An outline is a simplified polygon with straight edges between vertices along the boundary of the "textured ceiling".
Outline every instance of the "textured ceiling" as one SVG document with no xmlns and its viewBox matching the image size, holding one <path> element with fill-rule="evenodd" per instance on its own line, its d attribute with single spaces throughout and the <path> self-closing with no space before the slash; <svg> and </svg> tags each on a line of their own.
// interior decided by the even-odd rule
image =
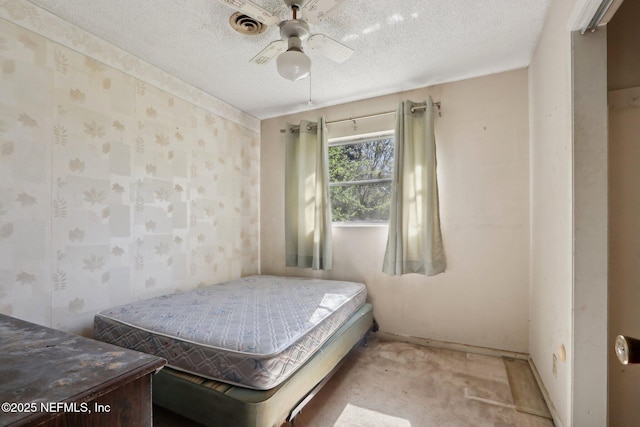
<svg viewBox="0 0 640 427">
<path fill-rule="evenodd" d="M 277 75 L 275 60 L 263 65 L 250 64 L 249 60 L 280 35 L 278 27 L 270 27 L 261 35 L 248 36 L 237 33 L 229 26 L 229 18 L 234 10 L 216 0 L 28 0 L 35 4 L 259 119 L 307 110 L 310 93 L 313 107 L 320 107 L 528 66 L 544 20 L 549 0 L 348 0 L 329 18 L 311 26 L 311 33 L 323 33 L 351 47 L 356 52 L 341 65 L 309 49 L 305 50 L 312 61 L 312 79 L 291 82 Z M 281 19 L 290 19 L 290 14 L 282 0 L 253 0 L 257 4 L 279 15 Z"/>
</svg>

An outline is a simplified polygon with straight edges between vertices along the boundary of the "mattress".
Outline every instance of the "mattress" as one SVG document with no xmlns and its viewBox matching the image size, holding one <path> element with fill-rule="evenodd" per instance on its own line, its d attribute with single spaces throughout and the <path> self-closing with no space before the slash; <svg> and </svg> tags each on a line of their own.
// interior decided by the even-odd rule
<svg viewBox="0 0 640 427">
<path fill-rule="evenodd" d="M 317 388 L 327 380 L 349 353 L 367 334 L 373 326 L 373 316 L 371 304 L 366 303 L 326 341 L 320 349 L 293 375 L 275 388 L 264 391 L 229 385 L 221 382 L 209 380 L 169 368 L 164 368 L 153 377 L 153 403 L 204 425 L 212 427 L 254 427 L 281 426 L 284 421 L 295 415 L 308 399 L 317 393 Z"/>
<path fill-rule="evenodd" d="M 186 292 L 148 299 L 102 311 L 94 317 L 95 339 L 165 358 L 169 367 L 210 379 L 257 390 L 267 390 L 280 384 L 305 363 L 344 322 L 366 302 L 366 288 L 362 283 L 270 276 L 252 276 L 212 285 Z"/>
</svg>

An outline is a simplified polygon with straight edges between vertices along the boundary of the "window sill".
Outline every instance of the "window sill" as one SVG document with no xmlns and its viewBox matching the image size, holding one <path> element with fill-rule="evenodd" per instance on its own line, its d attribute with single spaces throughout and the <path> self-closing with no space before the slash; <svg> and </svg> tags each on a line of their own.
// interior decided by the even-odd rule
<svg viewBox="0 0 640 427">
<path fill-rule="evenodd" d="M 339 222 L 333 222 L 331 227 L 350 228 L 373 228 L 388 227 L 388 223 L 371 223 L 363 222 L 359 223 Z"/>
</svg>

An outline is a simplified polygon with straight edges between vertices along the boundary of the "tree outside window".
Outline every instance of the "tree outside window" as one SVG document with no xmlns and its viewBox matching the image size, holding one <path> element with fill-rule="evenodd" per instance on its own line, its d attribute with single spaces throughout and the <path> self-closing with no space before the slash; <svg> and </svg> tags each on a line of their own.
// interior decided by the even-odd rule
<svg viewBox="0 0 640 427">
<path fill-rule="evenodd" d="M 330 195 L 332 206 L 332 216 L 333 222 L 348 222 L 383 223 L 388 222 L 392 187 L 394 147 L 394 136 L 392 131 L 370 136 L 362 135 L 347 139 L 342 138 L 329 141 L 329 167 Z"/>
</svg>

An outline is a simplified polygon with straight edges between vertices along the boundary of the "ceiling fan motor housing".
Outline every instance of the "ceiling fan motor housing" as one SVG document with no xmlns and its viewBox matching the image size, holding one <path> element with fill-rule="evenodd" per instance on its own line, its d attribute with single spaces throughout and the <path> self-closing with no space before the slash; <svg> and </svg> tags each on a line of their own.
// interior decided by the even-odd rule
<svg viewBox="0 0 640 427">
<path fill-rule="evenodd" d="M 283 40 L 287 40 L 291 38 L 297 38 L 304 41 L 308 38 L 310 34 L 310 30 L 308 25 L 305 21 L 297 19 L 292 19 L 280 23 L 280 35 Z"/>
</svg>

